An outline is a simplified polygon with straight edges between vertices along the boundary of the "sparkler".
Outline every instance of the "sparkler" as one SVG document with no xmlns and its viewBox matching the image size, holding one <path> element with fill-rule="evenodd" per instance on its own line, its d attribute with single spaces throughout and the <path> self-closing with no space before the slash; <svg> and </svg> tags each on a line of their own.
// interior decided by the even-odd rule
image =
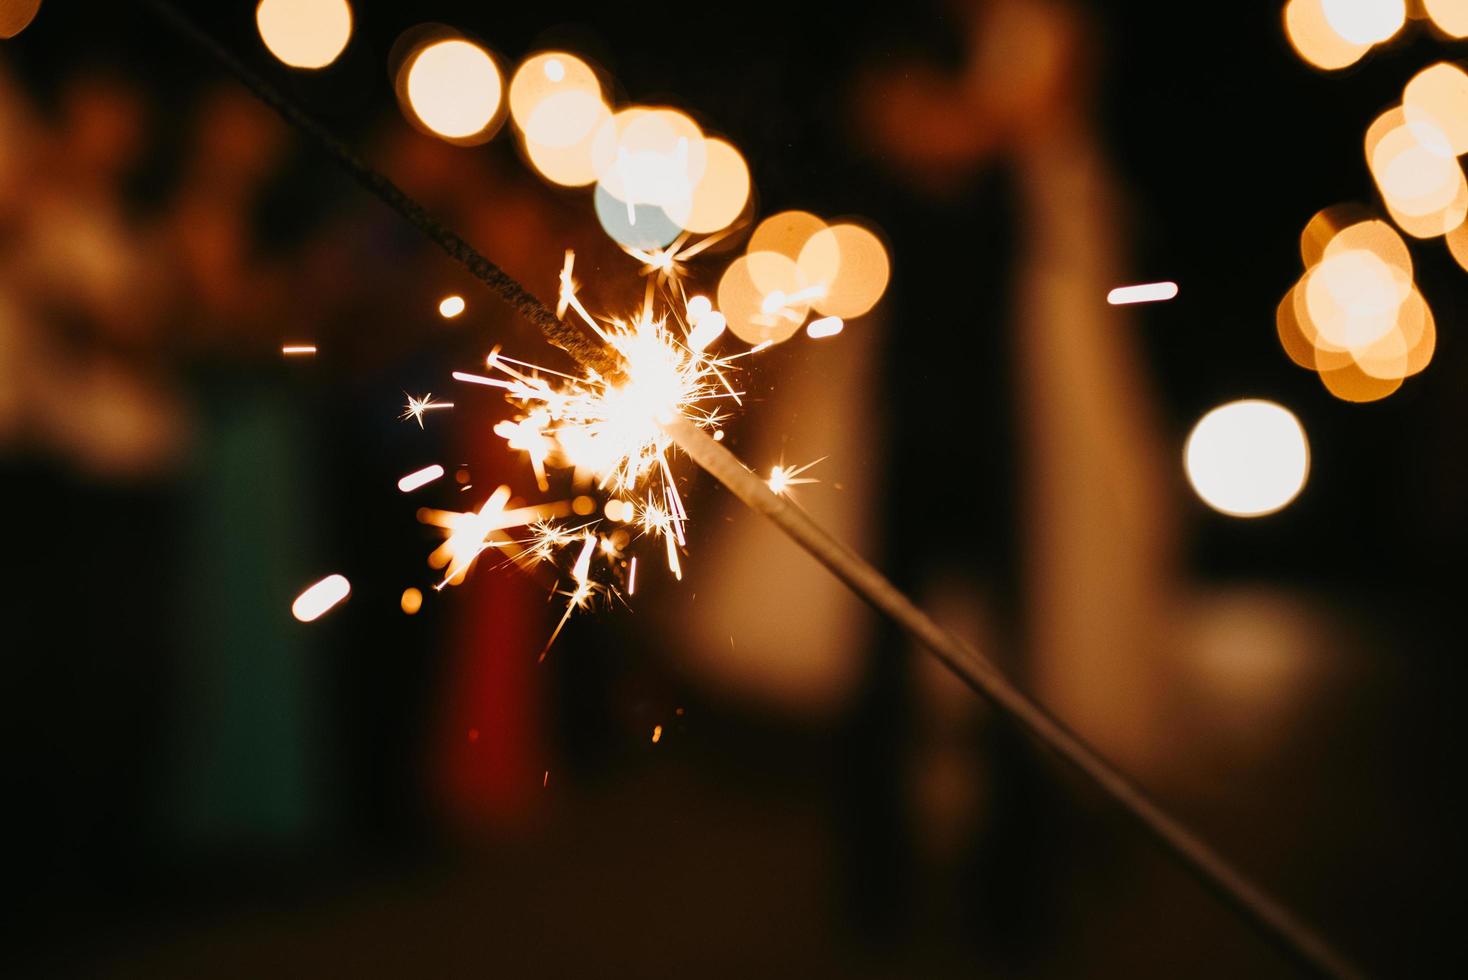
<svg viewBox="0 0 1468 980">
<path fill-rule="evenodd" d="M 598 491 L 611 496 L 604 510 L 608 519 L 633 524 L 641 535 L 662 541 L 668 570 L 679 580 L 688 514 L 669 461 L 674 439 L 663 426 L 677 417 L 698 430 L 718 427 L 726 404 L 739 401 L 741 394 L 730 381 L 734 359 L 745 355 L 715 356 L 705 349 L 716 335 L 704 328 L 715 315 L 708 301 L 686 303 L 679 317 L 669 296 L 660 308 L 651 283 L 643 308 L 628 318 L 594 316 L 577 297 L 574 275 L 574 253 L 567 251 L 560 278 L 559 310 L 574 312 L 582 324 L 614 352 L 620 370 L 610 376 L 590 368 L 580 377 L 515 359 L 495 347 L 485 359 L 487 374 L 453 373 L 459 382 L 499 388 L 518 410 L 517 417 L 497 423 L 494 431 L 514 450 L 525 453 L 541 492 L 550 490 L 550 469 L 565 469 L 590 478 Z M 615 537 L 602 534 L 603 520 L 593 520 L 572 531 L 543 518 L 531 525 L 531 537 L 523 545 L 524 565 L 549 561 L 575 541 L 581 546 L 570 572 L 572 584 L 565 611 L 551 635 L 547 651 L 576 609 L 586 608 L 600 591 L 614 593 L 616 580 L 625 575 L 627 593 L 635 590 L 635 559 L 625 560 Z M 450 563 L 445 582 L 456 580 L 484 548 L 511 543 L 494 536 L 506 526 L 496 514 L 509 493 L 501 487 L 478 514 L 455 515 L 438 523 L 451 529 L 450 540 L 435 554 L 464 556 Z M 612 583 L 593 582 L 591 563 L 601 556 L 611 573 Z M 796 483 L 811 482 L 800 467 L 786 475 Z M 677 282 L 677 272 L 669 272 L 664 284 Z M 641 498 L 637 505 L 624 497 Z"/>
<path fill-rule="evenodd" d="M 542 331 L 548 341 L 572 354 L 587 372 L 584 378 L 562 378 L 559 389 L 540 377 L 538 369 L 492 357 L 503 378 L 472 378 L 524 396 L 523 405 L 568 410 L 561 422 L 548 423 L 557 440 L 591 453 L 603 484 L 626 490 L 654 472 L 661 486 L 638 510 L 642 520 L 665 541 L 674 573 L 685 515 L 668 466 L 668 449 L 676 445 L 752 510 L 762 514 L 872 606 L 900 626 L 977 693 L 1084 774 L 1136 820 L 1206 886 L 1301 966 L 1323 976 L 1354 977 L 1360 973 L 1328 944 L 1157 805 L 1062 724 L 1013 685 L 993 664 L 930 618 L 872 566 L 754 474 L 706 430 L 717 421 L 697 404 L 718 391 L 714 379 L 722 380 L 717 362 L 674 340 L 665 323 L 645 309 L 641 317 L 599 325 L 577 302 L 569 283 L 569 258 L 561 296 L 562 310 L 573 307 L 594 338 L 565 321 L 499 267 L 442 224 L 197 25 L 168 0 L 144 0 L 163 19 L 221 64 L 294 126 L 320 143 L 349 174 L 419 229 Z M 451 534 L 434 556 L 451 569 L 441 586 L 459 578 L 485 548 L 514 543 L 503 530 L 544 520 L 553 514 L 525 515 L 536 507 L 508 509 L 509 489 L 500 487 L 477 513 L 420 512 L 420 519 L 447 528 Z M 587 531 L 573 570 L 573 602 L 590 597 L 595 536 Z M 673 271 L 676 261 L 658 259 L 658 271 Z"/>
<path fill-rule="evenodd" d="M 796 466 L 786 466 L 783 462 L 773 467 L 770 476 L 767 481 L 767 485 L 773 493 L 783 496 L 788 496 L 793 486 L 813 484 L 820 481 L 815 478 L 805 477 L 801 475 L 823 461 L 826 457 L 821 458 L 805 464 Z"/>
<path fill-rule="evenodd" d="M 453 408 L 454 404 L 450 402 L 432 402 L 432 392 L 425 394 L 421 399 L 405 393 L 408 401 L 404 411 L 398 418 L 405 421 L 411 418 L 419 425 L 420 429 L 424 428 L 424 415 L 427 411 Z"/>
</svg>

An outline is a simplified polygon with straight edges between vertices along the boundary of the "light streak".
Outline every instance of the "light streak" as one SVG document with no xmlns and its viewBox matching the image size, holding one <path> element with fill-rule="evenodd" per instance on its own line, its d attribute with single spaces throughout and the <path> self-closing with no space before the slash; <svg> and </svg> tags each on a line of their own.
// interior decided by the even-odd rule
<svg viewBox="0 0 1468 980">
<path fill-rule="evenodd" d="M 1110 305 L 1125 305 L 1164 301 L 1177 297 L 1179 291 L 1176 283 L 1168 281 L 1117 287 L 1108 292 L 1107 301 Z"/>
<path fill-rule="evenodd" d="M 835 316 L 828 316 L 813 321 L 807 325 L 806 330 L 808 336 L 813 339 L 822 339 L 838 335 L 844 330 L 844 322 L 842 318 Z"/>
<path fill-rule="evenodd" d="M 317 353 L 318 348 L 314 345 L 306 345 L 290 345 L 282 346 L 281 351 L 283 355 L 291 356 L 294 355 L 313 355 Z"/>
<path fill-rule="evenodd" d="M 423 418 L 426 411 L 444 409 L 455 407 L 452 402 L 432 402 L 432 393 L 427 393 L 420 399 L 405 393 L 408 401 L 404 412 L 399 416 L 400 420 L 414 419 L 419 425 L 421 430 L 424 426 Z"/>
<path fill-rule="evenodd" d="M 348 580 L 340 574 L 332 574 L 313 584 L 299 594 L 292 605 L 292 615 L 301 622 L 310 622 L 320 617 L 348 596 L 351 588 Z"/>
<path fill-rule="evenodd" d="M 440 464 L 433 464 L 404 476 L 398 480 L 397 487 L 401 492 L 408 493 L 420 488 L 442 477 L 446 471 Z"/>
</svg>

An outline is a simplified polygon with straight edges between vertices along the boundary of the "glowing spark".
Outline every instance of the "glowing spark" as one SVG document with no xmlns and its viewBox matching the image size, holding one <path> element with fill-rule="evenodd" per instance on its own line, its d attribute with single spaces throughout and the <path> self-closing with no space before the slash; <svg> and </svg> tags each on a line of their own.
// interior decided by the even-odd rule
<svg viewBox="0 0 1468 980">
<path fill-rule="evenodd" d="M 320 617 L 347 597 L 350 592 L 350 582 L 341 574 L 332 574 L 315 583 L 299 594 L 292 605 L 292 615 L 301 622 L 310 622 Z"/>
<path fill-rule="evenodd" d="M 407 493 L 426 485 L 442 477 L 446 471 L 440 464 L 433 464 L 429 466 L 404 476 L 397 483 L 398 489 L 402 492 Z"/>
<path fill-rule="evenodd" d="M 422 429 L 424 425 L 423 416 L 427 411 L 454 407 L 453 402 L 433 402 L 431 392 L 419 399 L 407 394 L 408 401 L 404 412 L 399 416 L 400 420 L 414 419 Z"/>
<path fill-rule="evenodd" d="M 283 355 L 313 355 L 317 353 L 318 348 L 314 345 L 288 345 L 282 347 L 281 351 Z"/>
<path fill-rule="evenodd" d="M 767 483 L 772 492 L 785 497 L 793 486 L 812 484 L 819 482 L 816 478 L 802 477 L 801 475 L 825 459 L 826 457 L 821 458 L 800 466 L 786 467 L 783 463 L 773 467 Z"/>
<path fill-rule="evenodd" d="M 806 328 L 807 335 L 814 339 L 820 339 L 835 336 L 841 333 L 844 328 L 844 321 L 838 316 L 829 316 L 812 321 Z"/>
<path fill-rule="evenodd" d="M 499 548 L 509 550 L 518 557 L 526 555 L 518 543 L 502 532 L 510 528 L 534 526 L 549 519 L 566 515 L 569 511 L 568 503 L 562 502 L 535 505 L 506 510 L 505 506 L 510 500 L 510 487 L 500 486 L 484 503 L 478 511 L 462 512 L 443 511 L 424 508 L 418 514 L 420 522 L 437 526 L 448 531 L 447 539 L 429 556 L 430 567 L 447 568 L 443 579 L 436 588 L 460 582 L 479 555 L 488 548 Z"/>
<path fill-rule="evenodd" d="M 685 231 L 665 248 L 648 250 L 622 245 L 623 251 L 643 263 L 642 276 L 655 276 L 659 282 L 677 284 L 684 274 L 683 265 L 690 259 L 737 231 L 742 225 L 736 225 L 688 244 L 691 235 Z"/>
<path fill-rule="evenodd" d="M 495 430 L 513 448 L 526 452 L 542 490 L 548 486 L 547 466 L 568 467 L 594 476 L 598 489 L 621 496 L 646 489 L 649 503 L 640 510 L 642 531 L 665 539 L 670 571 L 682 576 L 676 550 L 684 543 L 683 525 L 687 518 L 668 460 L 672 445 L 661 424 L 679 415 L 703 427 L 714 427 L 721 419 L 714 402 L 740 396 L 724 377 L 730 359 L 710 356 L 679 337 L 666 319 L 657 317 L 650 298 L 631 320 L 594 318 L 576 298 L 573 278 L 574 254 L 569 252 L 561 274 L 560 309 L 572 311 L 616 352 L 623 373 L 614 379 L 592 372 L 579 378 L 540 369 L 494 352 L 486 364 L 500 378 L 455 374 L 458 379 L 502 388 L 524 411 L 518 418 L 498 424 Z M 703 318 L 715 316 L 710 306 Z"/>
<path fill-rule="evenodd" d="M 567 251 L 560 276 L 557 312 L 581 323 L 611 350 L 619 369 L 614 373 L 566 374 L 512 358 L 494 348 L 485 359 L 486 374 L 452 372 L 456 381 L 501 389 L 518 413 L 493 428 L 511 448 L 525 453 L 542 493 L 551 486 L 552 471 L 570 471 L 577 496 L 554 504 L 506 510 L 511 491 L 501 486 L 476 513 L 419 510 L 420 520 L 447 529 L 447 540 L 429 556 L 432 567 L 446 569 L 440 587 L 461 581 L 479 554 L 490 548 L 503 552 L 507 562 L 528 568 L 544 563 L 558 564 L 576 546 L 567 605 L 541 655 L 543 659 L 575 610 L 588 606 L 599 593 L 614 595 L 624 572 L 627 595 L 636 592 L 638 559 L 623 552 L 631 542 L 626 529 L 603 535 L 595 529 L 605 521 L 662 541 L 669 570 L 680 579 L 687 515 L 671 465 L 673 443 L 663 427 L 678 418 L 721 435 L 722 402 L 741 398 L 729 379 L 733 361 L 754 351 L 715 357 L 704 350 L 725 330 L 724 318 L 706 296 L 684 297 L 676 279 L 678 259 L 707 246 L 708 239 L 685 248 L 682 238 L 664 253 L 631 253 L 653 267 L 672 288 L 658 293 L 651 278 L 639 310 L 626 318 L 593 316 L 576 295 L 574 252 Z M 573 514 L 591 520 L 569 528 L 561 519 Z M 815 482 L 798 476 L 805 466 L 785 473 L 795 483 Z M 527 531 L 517 539 L 504 532 L 519 525 Z M 597 499 L 587 495 L 588 484 L 595 487 Z M 673 307 L 662 310 L 660 297 Z"/>
<path fill-rule="evenodd" d="M 1173 281 L 1160 282 L 1119 287 L 1113 289 L 1108 293 L 1107 302 L 1112 305 L 1123 305 L 1171 300 L 1178 295 L 1178 286 Z"/>
<path fill-rule="evenodd" d="M 446 297 L 439 303 L 438 312 L 444 319 L 452 319 L 463 313 L 466 308 L 466 303 L 463 297 L 458 295 L 451 295 Z"/>
<path fill-rule="evenodd" d="M 460 371 L 453 371 L 452 378 L 457 381 L 482 385 L 499 387 L 503 387 L 503 383 L 494 379 L 489 378 Z"/>
<path fill-rule="evenodd" d="M 660 740 L 662 733 L 662 725 L 655 725 L 653 729 L 651 740 L 653 744 L 657 744 Z"/>
<path fill-rule="evenodd" d="M 539 658 L 542 662 L 546 655 L 575 609 L 584 607 L 593 594 L 595 587 L 590 578 L 590 565 L 596 549 L 598 538 L 588 530 L 583 537 L 583 545 L 571 573 L 576 588 L 571 592 L 565 612 L 550 636 Z"/>
</svg>

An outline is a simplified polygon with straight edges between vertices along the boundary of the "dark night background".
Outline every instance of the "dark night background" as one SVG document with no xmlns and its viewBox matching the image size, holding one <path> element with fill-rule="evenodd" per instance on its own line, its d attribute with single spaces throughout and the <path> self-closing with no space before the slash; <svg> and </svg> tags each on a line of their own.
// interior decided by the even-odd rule
<svg viewBox="0 0 1468 980">
<path fill-rule="evenodd" d="M 547 582 L 485 571 L 406 618 L 396 604 L 433 542 L 391 483 L 423 460 L 454 454 L 476 473 L 515 474 L 487 428 L 468 433 L 471 396 L 427 434 L 394 421 L 403 390 L 447 392 L 446 374 L 499 343 L 535 352 L 536 334 L 353 184 L 302 136 L 286 134 L 282 164 L 251 216 L 257 254 L 295 263 L 309 241 L 345 255 L 319 335 L 308 296 L 280 331 L 195 351 L 184 369 L 208 431 L 248 442 L 252 425 L 277 434 L 277 453 L 204 444 L 178 481 L 99 483 L 28 450 L 0 455 L 6 513 L 0 741 L 8 823 L 0 963 L 8 976 L 419 975 L 1292 976 L 1289 966 L 1072 773 L 994 723 L 980 726 L 995 811 L 948 894 L 915 870 L 897 749 L 913 712 L 891 654 L 873 653 L 861 705 L 834 721 L 808 722 L 700 689 L 641 610 L 673 595 L 652 587 L 628 610 L 577 618 L 540 672 L 526 724 L 539 730 L 493 777 L 530 780 L 499 800 L 442 775 L 440 729 L 465 607 L 518 595 L 533 647 L 555 609 L 539 603 Z M 1138 326 L 1170 446 L 1218 402 L 1260 396 L 1290 406 L 1311 438 L 1311 481 L 1293 507 L 1257 522 L 1216 516 L 1182 489 L 1186 575 L 1204 588 L 1265 588 L 1305 597 L 1334 620 L 1265 737 L 1241 714 L 1234 736 L 1176 742 L 1186 761 L 1146 784 L 1163 802 L 1376 976 L 1453 975 L 1462 910 L 1460 764 L 1453 761 L 1464 635 L 1456 575 L 1468 542 L 1463 426 L 1468 422 L 1468 348 L 1460 337 L 1468 280 L 1439 241 L 1411 243 L 1418 284 L 1437 316 L 1438 350 L 1431 366 L 1381 403 L 1339 402 L 1279 350 L 1274 309 L 1301 271 L 1297 236 L 1316 210 L 1343 201 L 1375 202 L 1360 136 L 1421 66 L 1468 51 L 1414 27 L 1345 72 L 1316 73 L 1289 49 L 1276 5 L 1085 3 L 1100 59 L 1099 128 L 1130 199 L 1133 281 L 1177 280 L 1177 300 L 1140 309 Z M 1014 453 L 1004 330 L 1013 217 L 1004 167 L 981 167 L 943 198 L 919 195 L 853 133 L 849 95 L 860 72 L 914 56 L 947 65 L 961 58 L 951 5 L 701 5 L 405 3 L 355 3 L 356 29 L 342 59 L 323 73 L 290 73 L 261 47 L 250 3 L 194 4 L 199 22 L 376 163 L 396 114 L 388 53 L 404 29 L 437 20 L 476 35 L 508 64 L 547 46 L 577 52 L 616 79 L 619 100 L 677 105 L 743 150 L 763 215 L 789 208 L 864 216 L 885 234 L 893 261 L 881 405 L 898 461 L 932 457 L 935 417 L 971 413 L 970 451 L 891 482 L 883 553 L 899 577 L 965 552 L 1006 597 L 1018 587 L 1012 492 L 999 485 Z M 299 585 L 339 569 L 353 580 L 353 600 L 308 630 L 288 620 L 257 634 L 284 637 L 313 749 L 306 804 L 282 806 L 277 833 L 193 837 L 168 815 L 175 769 L 188 767 L 189 635 L 255 628 L 209 598 L 241 587 L 282 617 Z M 0 46 L 0 65 L 47 116 L 68 74 L 95 66 L 140 86 L 152 108 L 148 152 L 130 179 L 131 208 L 146 215 L 170 198 L 193 109 L 223 74 L 140 5 L 49 2 L 26 32 Z M 589 194 L 541 185 L 517 157 L 508 131 L 470 154 L 491 201 L 533 200 L 498 246 L 474 232 L 493 223 L 429 200 L 490 253 L 548 297 L 568 244 L 584 279 L 631 268 L 588 243 Z M 978 550 L 918 544 L 905 504 L 920 497 L 944 520 L 962 521 Z M 212 515 L 181 520 L 208 482 L 240 482 L 246 499 Z M 213 536 L 265 541 L 235 562 L 194 563 Z M 304 335 L 335 339 L 314 362 L 281 364 L 279 343 Z M 432 307 L 449 290 L 469 299 L 465 323 L 443 324 Z M 236 756 L 243 785 L 274 763 L 266 750 Z M 788 353 L 790 369 L 820 369 L 810 345 Z M 719 491 L 695 480 L 693 511 Z M 248 697 L 272 705 L 272 674 Z"/>
</svg>

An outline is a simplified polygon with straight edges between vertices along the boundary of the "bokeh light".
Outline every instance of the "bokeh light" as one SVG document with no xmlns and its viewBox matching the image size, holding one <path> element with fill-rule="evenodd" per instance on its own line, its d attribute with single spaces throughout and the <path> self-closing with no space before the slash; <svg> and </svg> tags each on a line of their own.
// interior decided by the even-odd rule
<svg viewBox="0 0 1468 980">
<path fill-rule="evenodd" d="M 1387 41 L 1401 29 L 1406 19 L 1406 5 L 1404 0 L 1319 0 L 1327 24 L 1336 34 L 1350 44 L 1371 45 Z"/>
<path fill-rule="evenodd" d="M 723 230 L 740 217 L 749 199 L 751 181 L 748 167 L 743 157 L 733 145 L 721 139 L 711 138 L 704 141 L 706 163 L 702 177 L 694 186 L 691 207 L 687 217 L 682 223 L 687 231 L 702 234 L 709 234 Z"/>
<path fill-rule="evenodd" d="M 306 589 L 297 597 L 292 606 L 292 615 L 301 622 L 311 622 L 318 618 L 346 598 L 350 592 L 350 582 L 341 574 L 332 574 L 315 583 Z"/>
<path fill-rule="evenodd" d="M 502 103 L 502 82 L 500 72 L 492 56 L 483 47 L 461 38 L 451 38 L 427 44 L 411 56 L 404 65 L 405 78 L 402 88 L 410 114 L 429 131 L 449 141 L 467 144 L 482 142 L 492 136 Z"/>
<path fill-rule="evenodd" d="M 1309 449 L 1304 429 L 1293 413 L 1273 402 L 1251 399 L 1224 404 L 1203 415 L 1187 439 L 1184 454 L 1186 476 L 1199 497 L 1215 511 L 1234 517 L 1257 517 L 1277 512 L 1294 500 L 1306 483 L 1309 467 Z"/>
<path fill-rule="evenodd" d="M 650 203 L 632 204 L 617 198 L 602 184 L 598 184 L 594 196 L 594 207 L 597 218 L 606 234 L 616 242 L 626 247 L 647 250 L 660 249 L 672 243 L 684 229 L 660 207 Z"/>
<path fill-rule="evenodd" d="M 555 133 L 570 140 L 563 144 L 522 137 L 522 145 L 530 164 L 546 179 L 561 186 L 580 187 L 596 182 L 597 177 L 592 151 L 593 136 L 611 116 L 611 110 L 599 97 L 587 92 L 567 92 L 548 99 L 537 110 L 536 116 L 543 114 L 552 120 Z M 532 122 L 531 132 L 543 131 Z"/>
<path fill-rule="evenodd" d="M 438 312 L 444 319 L 452 319 L 462 314 L 466 308 L 466 302 L 462 296 L 456 295 L 451 295 L 442 299 L 438 306 Z"/>
<path fill-rule="evenodd" d="M 1390 216 L 1402 229 L 1415 237 L 1426 238 L 1442 235 L 1461 224 L 1468 213 L 1468 184 L 1448 136 L 1432 119 L 1420 114 L 1412 120 L 1401 106 L 1380 115 L 1367 130 L 1364 147 L 1369 168 Z"/>
<path fill-rule="evenodd" d="M 1410 286 L 1409 280 L 1375 254 L 1364 249 L 1352 249 L 1327 256 L 1307 277 L 1305 295 L 1310 321 L 1322 339 L 1342 349 L 1362 347 L 1377 340 L 1392 330 L 1401 304 Z"/>
<path fill-rule="evenodd" d="M 566 52 L 551 51 L 533 55 L 522 62 L 511 79 L 508 98 L 511 117 L 518 128 L 538 141 L 547 141 L 562 145 L 567 141 L 561 131 L 564 123 L 555 112 L 541 112 L 539 119 L 536 114 L 547 102 L 570 93 L 587 94 L 600 101 L 602 97 L 601 85 L 594 70 L 582 60 Z"/>
<path fill-rule="evenodd" d="M 811 236 L 800 251 L 797 263 L 804 281 L 819 288 L 810 304 L 819 312 L 826 315 L 850 319 L 868 312 L 884 294 L 890 275 L 890 265 L 885 247 L 871 231 L 853 224 L 838 224 L 820 230 Z"/>
<path fill-rule="evenodd" d="M 801 283 L 795 260 L 777 252 L 756 252 L 737 259 L 727 267 L 720 281 L 717 294 L 719 310 L 726 319 L 728 330 L 750 345 L 782 342 L 800 330 L 809 309 L 808 301 L 788 299 L 800 292 Z"/>
<path fill-rule="evenodd" d="M 511 117 L 521 137 L 521 145 L 529 162 L 546 180 L 565 186 L 584 186 L 598 179 L 591 151 L 594 137 L 611 116 L 596 72 L 585 62 L 569 53 L 554 51 L 533 55 L 520 64 L 511 81 L 509 99 Z"/>
<path fill-rule="evenodd" d="M 746 254 L 727 269 L 718 289 L 718 305 L 734 335 L 751 344 L 779 343 L 798 331 L 812 308 L 824 317 L 807 332 L 814 338 L 834 336 L 844 328 L 844 320 L 865 314 L 882 298 L 891 273 L 886 248 L 872 231 L 852 223 L 829 224 L 810 212 L 792 210 L 771 215 L 758 224 L 749 240 Z"/>
<path fill-rule="evenodd" d="M 1468 152 L 1468 74 L 1456 66 L 1445 62 L 1439 62 L 1421 71 L 1408 82 L 1403 91 L 1403 109 L 1408 123 L 1428 121 L 1445 136 L 1455 156 Z"/>
<path fill-rule="evenodd" d="M 1287 293 L 1276 311 L 1276 327 L 1281 346 L 1295 364 L 1317 372 L 1326 388 L 1336 397 L 1355 402 L 1378 401 L 1397 390 L 1404 379 L 1425 369 L 1435 350 L 1436 331 L 1431 311 L 1412 281 L 1413 267 L 1405 242 L 1387 223 L 1375 218 L 1350 221 L 1364 210 L 1354 205 L 1329 207 L 1312 218 L 1301 235 L 1301 253 L 1307 267 L 1299 282 Z"/>
<path fill-rule="evenodd" d="M 601 125 L 592 140 L 592 158 L 600 190 L 623 205 L 628 224 L 635 224 L 638 206 L 652 205 L 681 231 L 692 210 L 694 188 L 702 178 L 707 161 L 704 137 L 696 123 L 683 113 L 668 108 L 630 107 L 616 113 Z"/>
<path fill-rule="evenodd" d="M 333 63 L 345 48 L 351 36 L 353 25 L 352 9 L 346 0 L 261 0 L 256 9 L 256 22 L 260 37 L 267 48 L 278 60 L 291 67 L 306 69 L 320 69 Z"/>
<path fill-rule="evenodd" d="M 1424 0 L 1425 11 L 1434 24 L 1445 33 L 1455 38 L 1468 37 L 1468 0 Z"/>
<path fill-rule="evenodd" d="M 811 237 L 828 226 L 824 221 L 812 213 L 798 210 L 790 210 L 771 215 L 760 222 L 751 236 L 747 248 L 748 253 L 769 252 L 780 254 L 797 261 L 802 250 Z"/>
<path fill-rule="evenodd" d="M 30 24 L 40 9 L 41 0 L 0 0 L 0 39 L 8 39 L 16 36 Z"/>
<path fill-rule="evenodd" d="M 422 591 L 416 588 L 410 587 L 402 592 L 400 600 L 400 608 L 406 615 L 414 615 L 419 612 L 422 606 L 423 598 Z"/>
<path fill-rule="evenodd" d="M 1468 271 L 1468 221 L 1445 234 L 1445 242 L 1453 258 L 1464 271 Z"/>
<path fill-rule="evenodd" d="M 1327 18 L 1321 0 L 1290 0 L 1284 11 L 1286 34 L 1292 46 L 1304 61 L 1323 70 L 1337 70 L 1356 63 L 1372 46 L 1348 41 L 1337 32 Z"/>
</svg>

